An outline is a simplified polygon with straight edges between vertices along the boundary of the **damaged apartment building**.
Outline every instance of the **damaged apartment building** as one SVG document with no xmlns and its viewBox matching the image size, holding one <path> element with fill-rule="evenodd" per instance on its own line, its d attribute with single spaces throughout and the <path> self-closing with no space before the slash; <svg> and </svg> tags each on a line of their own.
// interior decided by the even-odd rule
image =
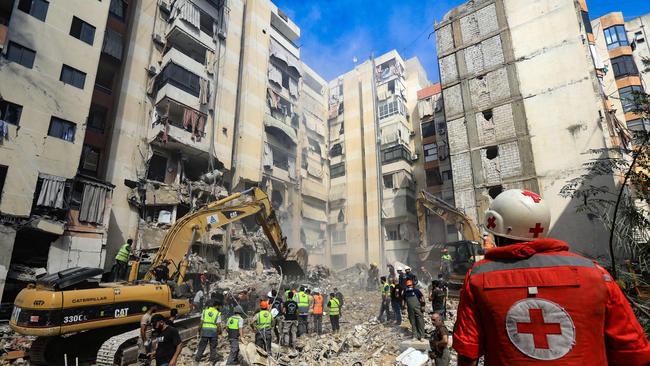
<svg viewBox="0 0 650 366">
<path fill-rule="evenodd" d="M 481 225 L 484 212 L 492 199 L 502 191 L 511 188 L 523 188 L 540 193 L 550 207 L 552 215 L 551 228 L 530 228 L 567 241 L 578 251 L 594 257 L 606 256 L 607 233 L 598 221 L 576 211 L 576 202 L 562 197 L 559 192 L 567 182 L 585 172 L 583 164 L 594 157 L 588 153 L 593 149 L 612 147 L 619 143 L 616 123 L 608 116 L 608 109 L 601 91 L 590 49 L 591 28 L 585 2 L 568 0 L 541 1 L 475 0 L 453 9 L 435 26 L 444 108 L 450 152 L 455 204 Z M 612 176 L 594 184 L 612 188 L 615 184 Z"/>
<path fill-rule="evenodd" d="M 40 274 L 59 271 L 74 266 L 103 267 L 107 241 L 107 229 L 110 219 L 113 186 L 104 179 L 105 161 L 88 151 L 99 151 L 109 128 L 99 117 L 93 119 L 93 106 L 104 105 L 110 107 L 110 98 L 106 98 L 97 91 L 106 76 L 105 63 L 119 69 L 120 59 L 113 56 L 121 50 L 120 45 L 113 42 L 121 30 L 108 20 L 110 2 L 91 2 L 79 0 L 49 2 L 42 0 L 27 1 L 2 1 L 0 5 L 0 114 L 0 247 L 3 254 L 0 260 L 0 288 L 3 304 L 11 303 L 18 291 Z"/>
</svg>

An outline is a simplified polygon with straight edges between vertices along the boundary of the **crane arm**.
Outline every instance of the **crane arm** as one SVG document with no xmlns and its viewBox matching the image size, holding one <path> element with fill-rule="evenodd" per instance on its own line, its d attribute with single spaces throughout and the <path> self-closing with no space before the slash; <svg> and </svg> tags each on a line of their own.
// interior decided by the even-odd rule
<svg viewBox="0 0 650 366">
<path fill-rule="evenodd" d="M 250 216 L 256 215 L 257 222 L 261 225 L 277 257 L 285 260 L 289 255 L 289 250 L 267 194 L 261 189 L 255 187 L 248 190 L 231 195 L 223 199 L 210 203 L 196 212 L 185 216 L 175 222 L 166 235 L 151 265 L 152 269 L 168 259 L 175 268 L 170 273 L 180 271 L 179 282 L 183 276 L 181 263 L 186 260 L 192 245 L 197 239 L 214 228 L 221 227 L 233 222 L 238 221 Z M 250 199 L 238 204 L 227 204 L 239 198 L 250 196 Z M 150 280 L 154 274 L 150 270 L 145 276 L 145 280 Z"/>
<path fill-rule="evenodd" d="M 421 191 L 416 203 L 416 209 L 418 220 L 418 228 L 420 236 L 420 248 L 427 248 L 426 237 L 426 228 L 427 226 L 426 213 L 428 210 L 446 222 L 462 226 L 462 232 L 464 240 L 481 241 L 479 227 L 465 213 L 441 199 L 425 191 Z"/>
</svg>

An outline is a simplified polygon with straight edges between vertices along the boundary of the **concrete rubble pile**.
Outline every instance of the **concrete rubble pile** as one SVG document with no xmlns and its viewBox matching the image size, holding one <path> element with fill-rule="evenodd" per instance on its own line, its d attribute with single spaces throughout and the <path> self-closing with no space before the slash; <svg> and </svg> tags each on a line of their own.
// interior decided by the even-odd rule
<svg viewBox="0 0 650 366">
<path fill-rule="evenodd" d="M 27 353 L 35 337 L 23 336 L 16 333 L 10 328 L 8 324 L 2 324 L 0 327 L 0 365 L 4 366 L 7 365 L 28 365 L 27 361 L 25 359 Z"/>
</svg>

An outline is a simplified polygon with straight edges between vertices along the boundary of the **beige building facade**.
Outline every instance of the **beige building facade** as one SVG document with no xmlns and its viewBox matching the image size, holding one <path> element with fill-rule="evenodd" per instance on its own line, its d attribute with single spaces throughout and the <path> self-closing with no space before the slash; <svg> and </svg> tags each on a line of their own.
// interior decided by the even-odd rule
<svg viewBox="0 0 650 366">
<path fill-rule="evenodd" d="M 550 206 L 552 218 L 551 227 L 543 229 L 547 235 L 568 241 L 575 250 L 596 257 L 607 257 L 607 236 L 601 223 L 575 211 L 578 203 L 562 197 L 560 191 L 569 180 L 585 173 L 583 164 L 593 157 L 588 154 L 589 150 L 614 146 L 616 136 L 607 113 L 589 46 L 588 15 L 585 3 L 567 0 L 537 1 L 486 0 L 469 2 L 451 10 L 435 28 L 444 106 L 451 160 L 455 204 L 483 226 L 482 216 L 492 199 L 504 189 L 522 188 L 540 193 Z M 613 187 L 614 179 L 604 179 L 596 184 Z"/>
<path fill-rule="evenodd" d="M 0 60 L 0 176 L 0 249 L 3 254 L 0 260 L 0 292 L 4 292 L 3 302 L 12 301 L 18 290 L 42 271 L 54 272 L 74 266 L 103 267 L 106 246 L 112 186 L 94 177 L 83 175 L 78 172 L 100 55 L 105 53 L 104 41 L 110 2 L 91 2 L 79 0 L 49 2 L 41 0 L 27 1 L 3 1 L 0 7 L 0 47 L 3 56 Z"/>
</svg>

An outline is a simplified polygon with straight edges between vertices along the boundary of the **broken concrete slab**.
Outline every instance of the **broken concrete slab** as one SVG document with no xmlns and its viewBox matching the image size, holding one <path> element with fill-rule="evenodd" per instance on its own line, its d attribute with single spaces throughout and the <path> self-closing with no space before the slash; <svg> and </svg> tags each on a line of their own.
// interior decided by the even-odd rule
<svg viewBox="0 0 650 366">
<path fill-rule="evenodd" d="M 47 219 L 40 217 L 42 218 L 37 218 L 30 222 L 30 226 L 34 229 L 53 234 L 58 235 L 62 235 L 64 232 L 65 226 L 64 222 Z"/>
</svg>

